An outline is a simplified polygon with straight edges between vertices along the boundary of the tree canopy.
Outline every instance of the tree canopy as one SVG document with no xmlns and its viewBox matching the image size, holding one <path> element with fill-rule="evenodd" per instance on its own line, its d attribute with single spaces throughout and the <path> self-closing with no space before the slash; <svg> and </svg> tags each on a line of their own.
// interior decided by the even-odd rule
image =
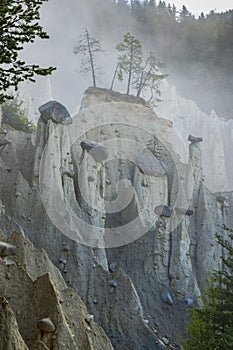
<svg viewBox="0 0 233 350">
<path fill-rule="evenodd" d="M 13 97 L 8 93 L 8 89 L 12 87 L 17 91 L 19 83 L 25 80 L 35 81 L 35 75 L 45 75 L 50 74 L 56 68 L 52 67 L 43 68 L 36 64 L 30 64 L 19 58 L 20 51 L 23 50 L 24 44 L 34 42 L 36 38 L 47 39 L 50 37 L 48 35 L 43 29 L 39 23 L 40 17 L 40 12 L 41 5 L 48 0 L 1 0 L 0 9 L 0 92 L 0 104 L 9 98 Z"/>
</svg>

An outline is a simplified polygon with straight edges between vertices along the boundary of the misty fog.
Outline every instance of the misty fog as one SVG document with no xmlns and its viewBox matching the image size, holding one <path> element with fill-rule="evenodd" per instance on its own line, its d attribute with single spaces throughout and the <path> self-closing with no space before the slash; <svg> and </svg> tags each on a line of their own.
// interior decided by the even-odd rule
<svg viewBox="0 0 233 350">
<path fill-rule="evenodd" d="M 83 94 L 86 88 L 91 85 L 91 76 L 79 74 L 80 68 L 81 56 L 73 54 L 73 49 L 84 29 L 88 28 L 90 35 L 101 41 L 102 47 L 105 53 L 97 56 L 97 63 L 102 69 L 97 86 L 109 88 L 115 67 L 118 53 L 115 49 L 115 45 L 122 40 L 123 34 L 129 31 L 137 37 L 142 43 L 145 51 L 155 50 L 156 56 L 166 64 L 165 73 L 169 73 L 168 81 L 172 86 L 176 86 L 179 93 L 184 97 L 193 99 L 203 111 L 209 114 L 214 107 L 220 115 L 223 110 L 223 116 L 230 118 L 232 111 L 231 94 L 229 87 L 222 84 L 219 90 L 219 73 L 215 77 L 212 72 L 208 73 L 208 68 L 200 65 L 192 65 L 190 70 L 188 69 L 189 61 L 184 72 L 184 65 L 179 63 L 179 59 L 173 60 L 172 54 L 179 44 L 175 41 L 170 28 L 163 28 L 159 36 L 155 40 L 152 33 L 146 34 L 145 23 L 138 21 L 137 6 L 134 15 L 127 9 L 124 1 L 96 0 L 84 1 L 71 0 L 67 1 L 57 0 L 51 0 L 42 7 L 41 14 L 41 24 L 50 36 L 50 40 L 37 40 L 35 44 L 26 46 L 21 56 L 29 62 L 35 62 L 45 66 L 52 65 L 58 67 L 50 78 L 38 78 L 36 84 L 25 83 L 23 89 L 26 96 L 28 90 L 34 101 L 33 105 L 39 105 L 49 98 L 55 99 L 66 105 L 72 114 L 77 111 Z M 200 76 L 206 73 L 209 77 L 208 84 L 195 78 L 198 71 Z M 124 92 L 125 86 L 121 84 L 116 87 L 120 92 Z M 149 13 L 145 14 L 150 20 L 154 21 L 153 16 Z M 210 83 L 214 94 L 208 90 Z M 201 42 L 201 32 L 198 38 Z M 164 15 L 161 11 L 160 18 Z M 214 100 L 216 106 L 212 106 Z M 227 73 L 223 70 L 223 75 Z M 200 43 L 200 52 L 202 47 Z M 217 84 L 215 89 L 215 80 Z"/>
</svg>

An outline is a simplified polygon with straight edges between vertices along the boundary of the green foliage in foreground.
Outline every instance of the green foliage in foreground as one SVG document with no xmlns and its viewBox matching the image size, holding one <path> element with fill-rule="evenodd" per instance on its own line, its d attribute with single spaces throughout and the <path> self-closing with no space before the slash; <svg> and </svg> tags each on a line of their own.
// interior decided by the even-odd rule
<svg viewBox="0 0 233 350">
<path fill-rule="evenodd" d="M 228 232 L 228 239 L 224 239 L 221 235 L 217 234 L 216 235 L 217 240 L 223 249 L 224 256 L 221 257 L 223 265 L 222 269 L 214 272 L 210 279 L 208 288 L 206 290 L 203 295 L 204 306 L 201 308 L 194 308 L 191 313 L 192 319 L 187 325 L 187 338 L 182 341 L 185 350 L 228 350 L 233 349 L 233 247 L 232 243 L 233 237 L 233 230 L 226 227 L 223 228 Z"/>
<path fill-rule="evenodd" d="M 20 51 L 23 50 L 25 44 L 35 43 L 34 42 L 37 38 L 46 39 L 50 38 L 39 23 L 40 17 L 40 7 L 48 0 L 1 0 L 0 5 L 0 88 L 0 104 L 1 104 L 12 96 L 8 93 L 8 88 L 18 89 L 19 83 L 28 80 L 34 82 L 36 75 L 50 75 L 55 68 L 53 67 L 42 68 L 37 64 L 31 64 L 19 58 Z"/>
<path fill-rule="evenodd" d="M 30 133 L 36 130 L 36 128 L 34 124 L 30 121 L 29 121 L 27 117 L 25 108 L 22 107 L 23 102 L 18 100 L 16 97 L 15 99 L 5 102 L 2 106 L 2 123 L 6 124 L 17 130 L 22 131 L 26 133 Z"/>
</svg>

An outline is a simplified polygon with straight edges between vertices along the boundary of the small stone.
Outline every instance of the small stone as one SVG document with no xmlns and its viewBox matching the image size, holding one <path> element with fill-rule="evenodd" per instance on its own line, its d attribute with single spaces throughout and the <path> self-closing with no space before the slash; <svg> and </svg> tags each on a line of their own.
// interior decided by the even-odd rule
<svg viewBox="0 0 233 350">
<path fill-rule="evenodd" d="M 188 137 L 188 141 L 192 142 L 190 143 L 195 143 L 202 142 L 203 141 L 202 137 L 197 137 L 190 135 Z"/>
<path fill-rule="evenodd" d="M 193 215 L 193 211 L 189 209 L 183 208 L 177 208 L 176 206 L 175 211 L 175 213 L 179 215 L 185 215 L 189 216 Z"/>
<path fill-rule="evenodd" d="M 227 200 L 226 199 L 224 196 L 218 196 L 216 199 L 217 201 L 222 203 Z"/>
<path fill-rule="evenodd" d="M 53 333 L 54 332 L 56 328 L 54 324 L 53 323 L 50 318 L 44 318 L 42 319 L 37 322 L 37 326 L 38 330 L 49 333 Z"/>
<path fill-rule="evenodd" d="M 169 348 L 172 349 L 176 350 L 178 348 L 175 347 L 171 344 L 169 344 Z"/>
<path fill-rule="evenodd" d="M 72 171 L 68 170 L 63 170 L 62 172 L 62 176 L 66 176 L 70 178 L 73 178 L 74 177 L 74 173 Z"/>
<path fill-rule="evenodd" d="M 158 343 L 161 347 L 162 349 L 166 349 L 166 345 L 164 344 L 162 340 L 160 340 L 159 338 Z"/>
<path fill-rule="evenodd" d="M 167 337 L 164 337 L 161 339 L 165 345 L 169 345 L 170 341 L 169 340 Z"/>
<path fill-rule="evenodd" d="M 70 251 L 70 247 L 68 246 L 64 246 L 63 249 L 63 251 L 68 252 Z"/>
<path fill-rule="evenodd" d="M 144 180 L 146 179 L 143 179 L 143 181 L 141 183 L 142 186 L 145 187 L 149 187 L 148 183 Z"/>
<path fill-rule="evenodd" d="M 186 301 L 189 306 L 193 304 L 193 299 L 191 298 L 187 298 Z"/>
<path fill-rule="evenodd" d="M 109 285 L 116 288 L 118 284 L 117 281 L 112 279 L 113 280 L 109 280 L 108 283 Z"/>
<path fill-rule="evenodd" d="M 144 319 L 143 321 L 145 324 L 149 324 L 149 320 L 148 319 Z"/>
<path fill-rule="evenodd" d="M 88 181 L 90 182 L 94 182 L 95 180 L 92 176 L 88 176 Z"/>
<path fill-rule="evenodd" d="M 160 251 L 154 251 L 154 255 L 157 256 L 158 255 L 162 255 L 162 252 Z"/>
<path fill-rule="evenodd" d="M 157 215 L 167 217 L 171 217 L 171 216 L 173 212 L 173 208 L 170 207 L 166 205 L 160 205 L 158 206 L 154 209 L 154 210 Z"/>
<path fill-rule="evenodd" d="M 171 294 L 169 292 L 166 292 L 162 293 L 162 300 L 165 304 L 166 303 L 170 305 L 173 305 L 174 304 Z"/>
<path fill-rule="evenodd" d="M 67 259 L 63 258 L 60 258 L 59 261 L 59 263 L 61 263 L 65 265 L 67 264 Z"/>
<path fill-rule="evenodd" d="M 176 294 L 180 296 L 184 296 L 184 292 L 183 292 L 179 289 L 177 289 L 176 292 Z M 179 280 L 181 278 L 178 277 L 175 279 Z"/>
<path fill-rule="evenodd" d="M 98 300 L 97 299 L 93 299 L 93 303 L 96 304 L 98 304 Z"/>
<path fill-rule="evenodd" d="M 85 317 L 85 321 L 89 324 L 91 324 L 92 323 L 94 319 L 94 315 L 89 315 Z"/>
<path fill-rule="evenodd" d="M 10 280 L 11 276 L 10 278 L 10 274 L 6 273 L 5 277 L 6 277 L 7 280 Z"/>
<path fill-rule="evenodd" d="M 0 241 L 0 257 L 4 257 L 11 256 L 16 254 L 16 246 L 13 245 L 5 242 Z"/>
<path fill-rule="evenodd" d="M 112 274 L 116 269 L 118 264 L 114 262 L 112 262 L 109 266 L 109 270 Z"/>
<path fill-rule="evenodd" d="M 9 266 L 15 265 L 16 267 L 16 264 L 13 260 L 8 257 L 6 257 L 3 259 L 6 265 Z"/>
</svg>

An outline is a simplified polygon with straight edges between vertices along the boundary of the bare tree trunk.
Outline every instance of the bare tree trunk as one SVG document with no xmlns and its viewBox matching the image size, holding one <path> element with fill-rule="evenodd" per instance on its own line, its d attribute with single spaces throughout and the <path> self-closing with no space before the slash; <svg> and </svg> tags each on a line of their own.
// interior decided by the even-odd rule
<svg viewBox="0 0 233 350">
<path fill-rule="evenodd" d="M 119 63 L 118 63 L 114 72 L 114 73 L 111 85 L 110 90 L 114 89 L 113 88 L 116 76 L 119 66 Z"/>
<path fill-rule="evenodd" d="M 143 80 L 142 82 L 143 78 L 142 80 L 143 74 L 143 72 L 142 72 L 140 77 L 140 81 L 137 91 L 137 97 L 139 97 L 141 93 L 143 86 Z"/>
<path fill-rule="evenodd" d="M 133 56 L 133 46 L 131 43 L 131 50 L 130 61 L 129 74 L 128 79 L 127 90 L 126 94 L 129 95 L 130 89 L 131 78 L 132 74 L 132 70 Z"/>
<path fill-rule="evenodd" d="M 145 86 L 150 73 L 151 73 L 151 68 L 147 73 L 145 77 L 144 76 L 144 80 L 142 79 L 143 75 L 143 73 L 142 71 L 140 82 L 139 87 L 137 91 L 137 97 L 139 97 L 142 91 Z"/>
<path fill-rule="evenodd" d="M 93 57 L 91 49 L 89 34 L 86 28 L 86 33 L 88 46 L 88 50 L 90 58 L 91 69 L 92 73 L 93 86 L 96 87 L 96 83 L 95 72 L 94 66 Z"/>
</svg>

